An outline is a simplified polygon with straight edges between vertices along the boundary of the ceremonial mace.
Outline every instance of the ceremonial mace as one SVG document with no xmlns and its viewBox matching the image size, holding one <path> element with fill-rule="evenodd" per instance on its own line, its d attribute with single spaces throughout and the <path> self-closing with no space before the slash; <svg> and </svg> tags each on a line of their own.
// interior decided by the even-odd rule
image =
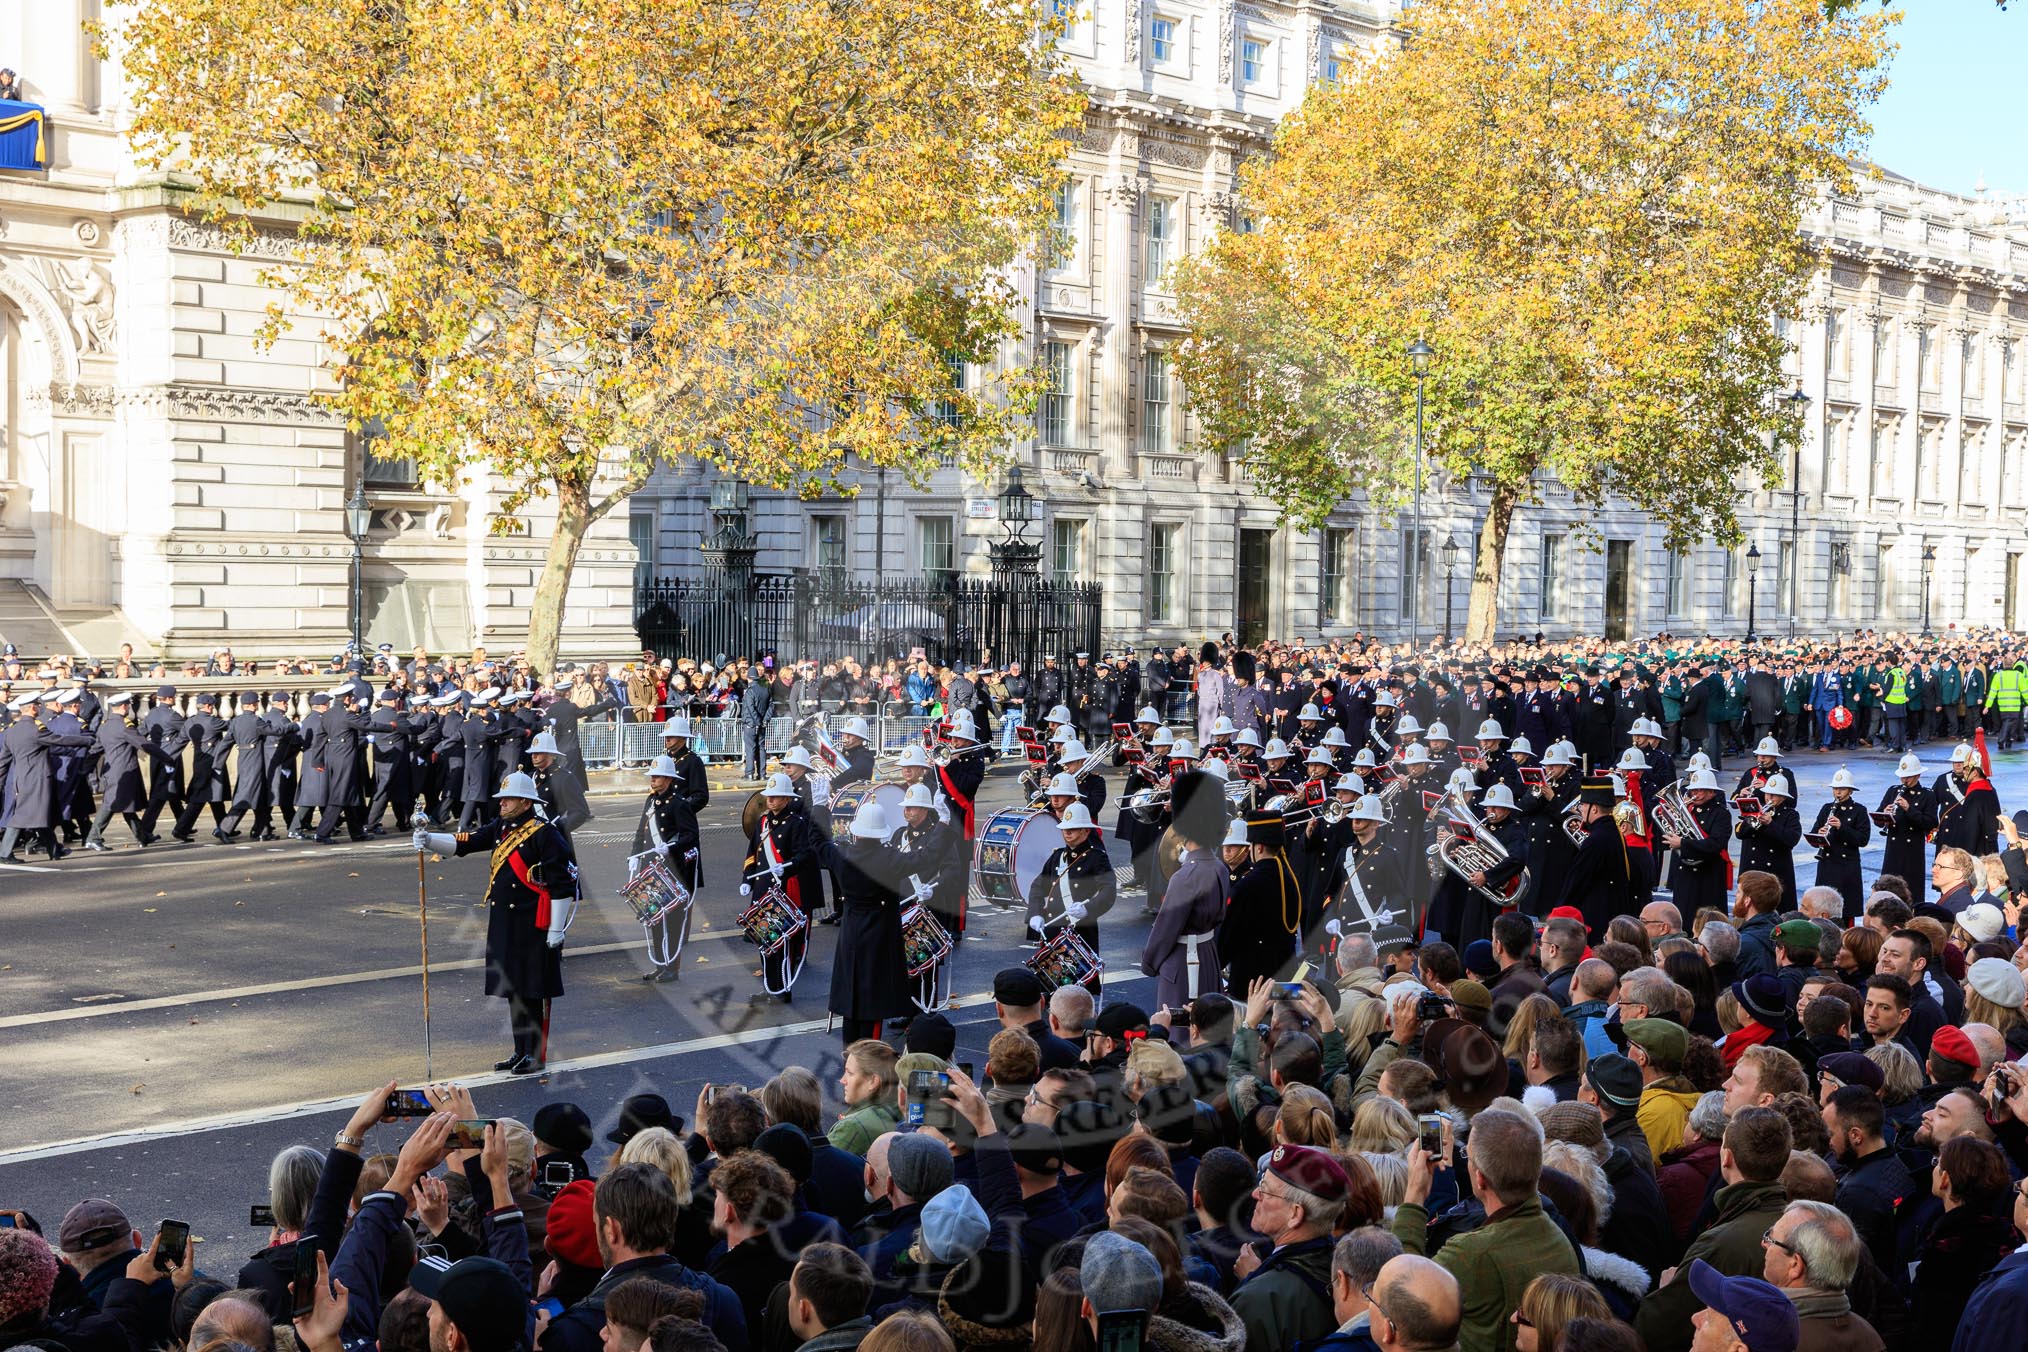
<svg viewBox="0 0 2028 1352">
<path fill-rule="evenodd" d="M 421 935 L 423 1019 L 425 1038 L 425 1081 L 433 1084 L 433 1053 L 431 1031 L 428 937 L 426 899 L 426 857 L 427 847 L 417 851 L 418 881 L 418 904 Z M 414 816 L 428 820 L 424 802 L 419 796 Z"/>
</svg>

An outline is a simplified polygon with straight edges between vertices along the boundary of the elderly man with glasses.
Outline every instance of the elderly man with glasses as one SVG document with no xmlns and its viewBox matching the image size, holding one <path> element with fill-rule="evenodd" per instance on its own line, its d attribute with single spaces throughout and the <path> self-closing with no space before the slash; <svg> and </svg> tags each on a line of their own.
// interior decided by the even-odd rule
<svg viewBox="0 0 2028 1352">
<path fill-rule="evenodd" d="M 1853 1311 L 1846 1293 L 1861 1262 L 1864 1244 L 1849 1218 L 1834 1205 L 1813 1201 L 1793 1201 L 1762 1237 L 1765 1281 L 1785 1292 L 1793 1303 L 1802 1326 L 1796 1352 L 1882 1352 L 1883 1339 L 1869 1323 Z"/>
</svg>

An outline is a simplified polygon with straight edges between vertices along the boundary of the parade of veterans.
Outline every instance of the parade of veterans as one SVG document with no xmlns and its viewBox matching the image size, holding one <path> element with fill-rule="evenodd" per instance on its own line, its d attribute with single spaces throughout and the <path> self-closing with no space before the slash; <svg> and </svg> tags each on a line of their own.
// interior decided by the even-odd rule
<svg viewBox="0 0 2028 1352">
<path fill-rule="evenodd" d="M 2028 14 L 1985 0 L 752 0 L 0 0 L 0 1352 L 2017 1352 L 2028 1347 L 2028 163 L 2019 96 Z"/>
</svg>

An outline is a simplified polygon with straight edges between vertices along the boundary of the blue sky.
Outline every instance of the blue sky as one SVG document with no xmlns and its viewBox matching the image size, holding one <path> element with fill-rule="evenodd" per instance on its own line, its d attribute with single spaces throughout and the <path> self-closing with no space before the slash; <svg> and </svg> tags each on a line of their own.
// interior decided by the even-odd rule
<svg viewBox="0 0 2028 1352">
<path fill-rule="evenodd" d="M 1900 47 L 1889 68 L 1890 85 L 1872 111 L 1872 157 L 1885 167 L 1939 189 L 1969 193 L 1982 173 L 1992 193 L 2028 194 L 2028 96 L 2023 77 L 2028 68 L 2028 4 L 2013 3 L 2003 12 L 1990 0 L 1900 0 L 1903 17 L 1893 34 Z"/>
</svg>

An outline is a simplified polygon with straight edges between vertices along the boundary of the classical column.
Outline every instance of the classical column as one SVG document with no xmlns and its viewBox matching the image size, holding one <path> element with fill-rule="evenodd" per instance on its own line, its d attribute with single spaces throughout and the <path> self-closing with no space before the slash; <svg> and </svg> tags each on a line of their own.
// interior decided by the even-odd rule
<svg viewBox="0 0 2028 1352">
<path fill-rule="evenodd" d="M 90 42 L 82 27 L 85 17 L 83 0 L 35 0 L 24 22 L 18 61 L 7 62 L 16 65 L 33 102 L 40 102 L 53 113 L 84 112 L 88 88 L 86 76 Z"/>
<path fill-rule="evenodd" d="M 1129 174 L 1116 174 L 1105 179 L 1099 194 L 1105 208 L 1106 238 L 1102 293 L 1103 325 L 1111 339 L 1103 343 L 1100 354 L 1097 434 L 1102 466 L 1121 475 L 1131 468 L 1132 406 L 1132 330 L 1134 319 L 1137 207 L 1150 185 L 1147 179 Z"/>
</svg>

